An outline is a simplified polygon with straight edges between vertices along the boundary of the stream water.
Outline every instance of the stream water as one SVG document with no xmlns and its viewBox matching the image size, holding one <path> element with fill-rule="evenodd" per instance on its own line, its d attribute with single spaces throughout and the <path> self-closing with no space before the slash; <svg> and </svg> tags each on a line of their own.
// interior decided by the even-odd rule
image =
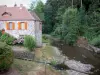
<svg viewBox="0 0 100 75">
<path fill-rule="evenodd" d="M 89 64 L 95 67 L 90 71 L 94 73 L 88 75 L 100 75 L 100 56 L 99 58 L 100 55 L 90 51 L 83 48 L 82 48 L 75 46 L 69 46 L 65 44 L 60 41 L 54 41 L 53 40 L 52 45 L 56 47 L 60 50 L 61 50 L 61 52 L 71 60 L 74 60 L 79 61 L 85 64 Z"/>
</svg>

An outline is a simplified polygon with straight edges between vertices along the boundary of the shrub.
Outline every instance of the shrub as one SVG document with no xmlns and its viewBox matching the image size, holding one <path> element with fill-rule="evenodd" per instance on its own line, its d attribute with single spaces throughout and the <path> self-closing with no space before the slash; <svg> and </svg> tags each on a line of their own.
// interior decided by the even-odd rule
<svg viewBox="0 0 100 75">
<path fill-rule="evenodd" d="M 50 65 L 54 66 L 57 65 L 57 61 L 53 60 L 52 60 L 50 64 Z"/>
<path fill-rule="evenodd" d="M 10 46 L 9 47 L 6 43 L 0 42 L 0 71 L 3 71 L 9 69 L 11 65 L 13 62 L 13 53 Z"/>
<path fill-rule="evenodd" d="M 12 37 L 8 37 L 8 39 L 6 39 L 6 43 L 9 45 L 12 45 L 14 40 L 14 37 L 10 36 Z"/>
<path fill-rule="evenodd" d="M 90 43 L 95 46 L 100 47 L 100 34 L 99 36 L 93 39 Z"/>
<path fill-rule="evenodd" d="M 13 45 L 13 42 L 15 38 L 7 33 L 5 33 L 1 36 L 0 40 L 3 42 L 5 42 L 9 45 Z"/>
<path fill-rule="evenodd" d="M 49 43 L 49 41 L 48 37 L 44 34 L 43 36 L 42 34 L 42 42 L 45 43 Z"/>
<path fill-rule="evenodd" d="M 32 50 L 33 49 L 34 49 L 36 45 L 35 39 L 31 36 L 30 35 L 26 35 L 24 39 L 24 46 L 27 47 L 31 52 Z"/>
<path fill-rule="evenodd" d="M 4 42 L 7 40 L 5 39 L 8 39 L 9 34 L 5 33 L 1 36 L 0 40 Z"/>
</svg>

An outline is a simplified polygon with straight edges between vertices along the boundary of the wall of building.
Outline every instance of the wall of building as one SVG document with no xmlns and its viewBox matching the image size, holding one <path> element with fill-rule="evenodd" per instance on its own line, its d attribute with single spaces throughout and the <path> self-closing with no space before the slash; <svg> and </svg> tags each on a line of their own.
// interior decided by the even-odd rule
<svg viewBox="0 0 100 75">
<path fill-rule="evenodd" d="M 39 22 L 36 23 L 35 21 L 0 21 L 0 30 L 5 29 L 5 33 L 6 32 L 13 36 L 17 38 L 20 36 L 18 35 L 33 35 L 31 36 L 35 37 L 37 45 L 38 46 L 42 46 L 42 31 L 36 29 L 36 28 L 40 29 L 38 28 L 39 26 Z M 18 22 L 27 22 L 27 30 L 18 30 Z M 13 30 L 7 30 L 6 27 L 6 22 L 14 22 L 15 24 L 15 29 Z M 37 31 L 37 32 L 36 33 L 36 31 Z"/>
<path fill-rule="evenodd" d="M 42 23 L 38 21 L 36 21 L 35 24 L 35 33 L 36 39 L 38 46 L 42 46 Z"/>
</svg>

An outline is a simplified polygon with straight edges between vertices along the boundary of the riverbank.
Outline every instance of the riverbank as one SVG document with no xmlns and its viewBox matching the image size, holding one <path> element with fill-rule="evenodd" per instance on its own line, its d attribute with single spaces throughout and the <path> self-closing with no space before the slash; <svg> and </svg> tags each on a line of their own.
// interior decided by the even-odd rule
<svg viewBox="0 0 100 75">
<path fill-rule="evenodd" d="M 46 72 L 46 75 L 99 75 L 99 59 L 94 56 L 91 51 L 87 50 L 86 49 L 74 46 L 69 46 L 61 42 L 57 39 L 55 39 L 55 40 L 51 38 L 50 40 L 49 38 L 49 42 L 43 43 L 43 47 L 41 48 L 36 48 L 35 51 L 31 52 L 31 53 L 35 54 L 34 59 L 35 60 L 28 61 L 30 60 L 15 59 L 14 62 L 13 66 L 20 74 L 21 75 L 45 75 Z M 25 48 L 24 47 L 20 47 L 21 51 Z M 25 52 L 27 52 L 26 48 L 24 51 Z"/>
<path fill-rule="evenodd" d="M 35 51 L 31 52 L 31 53 L 35 54 L 34 60 L 28 61 L 30 60 L 23 59 L 25 60 L 21 59 L 14 59 L 14 63 L 13 63 L 12 67 L 16 69 L 20 75 L 45 75 L 46 72 L 46 75 L 61 75 L 59 71 L 54 69 L 55 68 L 51 67 L 52 66 L 45 63 L 49 62 L 52 61 L 52 60 L 56 54 L 54 54 L 56 53 L 52 51 L 54 51 L 52 47 L 48 44 L 43 44 L 45 45 L 41 48 L 36 48 Z M 25 47 L 20 47 L 21 51 L 27 52 L 26 48 L 25 50 L 24 48 Z M 18 46 L 17 48 L 19 48 Z M 16 51 L 15 49 L 14 51 Z M 17 51 L 19 51 L 18 49 Z"/>
<path fill-rule="evenodd" d="M 81 64 L 80 67 L 78 64 L 77 66 L 78 62 L 82 64 L 83 65 L 84 65 L 92 66 L 87 69 L 92 71 L 89 72 L 93 74 L 87 74 L 90 75 L 100 75 L 100 64 L 99 66 L 100 62 L 100 58 L 99 57 L 100 55 L 96 54 L 94 51 L 88 50 L 88 49 L 76 46 L 70 46 L 66 44 L 59 40 L 54 40 L 57 38 L 52 38 L 51 36 L 48 38 L 52 40 L 52 45 L 56 47 L 61 51 L 63 55 L 68 57 L 70 61 L 72 61 L 74 66 L 72 67 L 74 67 L 76 71 L 83 72 L 83 71 L 81 71 L 77 70 L 77 68 L 81 70 L 81 67 L 80 69 Z M 85 67 L 84 69 L 84 66 L 83 66 L 84 70 L 87 68 Z M 90 68 L 92 69 L 89 69 Z"/>
</svg>

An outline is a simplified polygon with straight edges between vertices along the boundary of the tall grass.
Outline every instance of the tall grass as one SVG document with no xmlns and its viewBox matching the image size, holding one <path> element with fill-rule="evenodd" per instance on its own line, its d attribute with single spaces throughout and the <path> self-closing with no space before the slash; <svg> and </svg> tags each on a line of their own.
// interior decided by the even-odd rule
<svg viewBox="0 0 100 75">
<path fill-rule="evenodd" d="M 36 43 L 35 38 L 29 35 L 26 35 L 24 39 L 24 46 L 30 50 L 31 51 L 36 47 Z"/>
</svg>

